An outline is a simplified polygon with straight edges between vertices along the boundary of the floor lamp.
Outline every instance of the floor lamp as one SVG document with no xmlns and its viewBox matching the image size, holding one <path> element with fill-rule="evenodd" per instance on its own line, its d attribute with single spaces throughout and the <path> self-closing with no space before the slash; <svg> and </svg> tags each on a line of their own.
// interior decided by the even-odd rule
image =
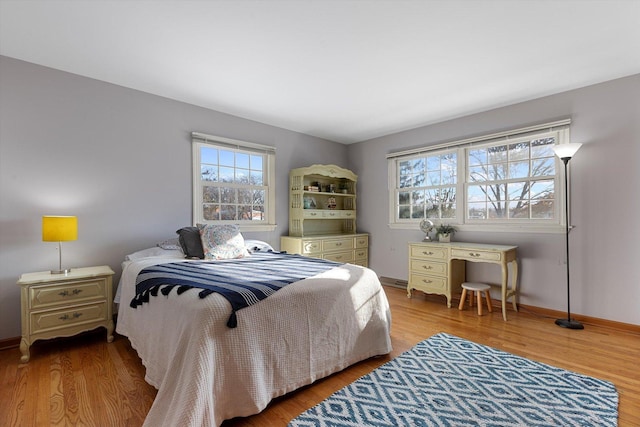
<svg viewBox="0 0 640 427">
<path fill-rule="evenodd" d="M 561 159 L 564 164 L 564 179 L 565 189 L 564 193 L 565 203 L 565 218 L 566 258 L 567 292 L 567 319 L 558 319 L 555 321 L 556 325 L 570 329 L 584 329 L 583 324 L 578 321 L 571 319 L 570 308 L 570 262 L 569 239 L 570 224 L 569 211 L 568 176 L 568 162 L 578 150 L 582 144 L 578 143 L 570 143 L 553 146 L 553 149 L 556 155 Z"/>
</svg>

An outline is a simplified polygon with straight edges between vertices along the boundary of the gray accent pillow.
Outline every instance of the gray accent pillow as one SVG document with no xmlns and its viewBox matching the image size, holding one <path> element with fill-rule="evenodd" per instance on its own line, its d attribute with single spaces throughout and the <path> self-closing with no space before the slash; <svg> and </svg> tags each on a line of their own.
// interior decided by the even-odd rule
<svg viewBox="0 0 640 427">
<path fill-rule="evenodd" d="M 179 243 L 184 253 L 187 258 L 195 258 L 204 259 L 204 252 L 200 232 L 198 227 L 184 227 L 176 231 L 179 236 Z"/>
</svg>

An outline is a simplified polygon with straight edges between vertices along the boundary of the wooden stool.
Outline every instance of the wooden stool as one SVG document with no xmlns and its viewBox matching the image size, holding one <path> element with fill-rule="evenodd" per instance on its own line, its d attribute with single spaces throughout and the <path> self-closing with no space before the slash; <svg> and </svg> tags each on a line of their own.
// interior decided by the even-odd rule
<svg viewBox="0 0 640 427">
<path fill-rule="evenodd" d="M 492 303 L 489 290 L 490 290 L 490 285 L 483 283 L 469 282 L 465 282 L 461 285 L 463 289 L 460 300 L 459 311 L 463 309 L 464 304 L 467 292 L 468 291 L 470 292 L 469 299 L 469 306 L 473 308 L 473 295 L 475 291 L 477 297 L 478 315 L 482 315 L 482 300 L 481 296 L 482 292 L 485 292 L 486 300 L 488 307 L 488 311 L 492 313 Z"/>
</svg>

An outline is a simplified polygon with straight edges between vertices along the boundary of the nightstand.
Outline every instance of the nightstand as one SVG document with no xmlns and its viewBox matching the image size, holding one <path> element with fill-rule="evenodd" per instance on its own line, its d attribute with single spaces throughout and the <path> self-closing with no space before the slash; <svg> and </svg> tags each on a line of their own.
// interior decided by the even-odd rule
<svg viewBox="0 0 640 427">
<path fill-rule="evenodd" d="M 17 283 L 21 288 L 21 316 L 22 336 L 20 348 L 22 354 L 21 362 L 26 363 L 30 357 L 29 348 L 35 340 L 70 336 L 103 326 L 107 329 L 107 342 L 112 342 L 114 326 L 112 315 L 112 277 L 114 273 L 109 266 L 74 268 L 67 274 L 52 274 L 48 272 L 24 273 Z"/>
</svg>

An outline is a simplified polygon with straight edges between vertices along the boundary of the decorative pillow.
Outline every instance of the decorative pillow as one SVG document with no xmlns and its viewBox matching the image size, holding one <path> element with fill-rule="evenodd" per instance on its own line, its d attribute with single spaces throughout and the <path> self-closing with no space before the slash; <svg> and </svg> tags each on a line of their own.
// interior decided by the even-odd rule
<svg viewBox="0 0 640 427">
<path fill-rule="evenodd" d="M 237 225 L 208 225 L 198 224 L 204 253 L 205 259 L 226 259 L 241 258 L 249 255 L 245 245 L 244 239 Z"/>
<path fill-rule="evenodd" d="M 200 232 L 198 227 L 184 227 L 176 231 L 179 236 L 179 243 L 184 253 L 187 258 L 197 258 L 202 259 L 204 258 L 204 254 Z"/>
</svg>

